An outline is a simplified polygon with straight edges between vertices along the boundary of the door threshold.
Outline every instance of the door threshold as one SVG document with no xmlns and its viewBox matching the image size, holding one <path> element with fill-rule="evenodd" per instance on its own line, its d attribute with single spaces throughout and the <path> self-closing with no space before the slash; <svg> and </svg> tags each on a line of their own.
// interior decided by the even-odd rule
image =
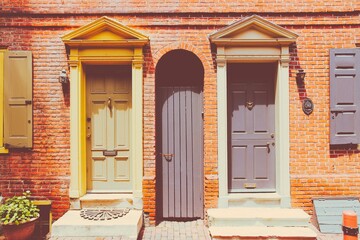
<svg viewBox="0 0 360 240">
<path fill-rule="evenodd" d="M 226 207 L 224 208 L 233 207 L 270 207 L 281 208 L 282 206 L 282 196 L 277 193 L 229 193 L 227 196 L 223 197 L 219 203 L 219 207 Z"/>
<path fill-rule="evenodd" d="M 86 208 L 99 208 L 103 207 L 108 208 L 126 208 L 133 209 L 134 207 L 134 201 L 133 194 L 87 194 L 85 195 L 79 199 L 80 201 L 80 205 L 81 209 Z"/>
<path fill-rule="evenodd" d="M 245 192 L 243 193 L 229 193 L 228 198 L 231 199 L 245 198 L 249 198 L 272 199 L 280 199 L 281 197 L 278 193 L 274 192 L 249 192 L 245 193 Z"/>
<path fill-rule="evenodd" d="M 128 198 L 133 198 L 133 194 L 129 193 L 86 193 L 84 196 L 80 197 L 80 200 L 112 200 Z"/>
</svg>

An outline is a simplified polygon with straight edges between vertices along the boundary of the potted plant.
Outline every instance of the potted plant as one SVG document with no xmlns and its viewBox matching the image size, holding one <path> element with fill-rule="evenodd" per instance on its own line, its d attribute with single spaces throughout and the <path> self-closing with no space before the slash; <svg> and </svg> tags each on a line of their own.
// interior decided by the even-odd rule
<svg viewBox="0 0 360 240">
<path fill-rule="evenodd" d="M 0 205 L 0 222 L 2 226 L 3 233 L 8 240 L 25 240 L 30 238 L 34 231 L 36 221 L 39 217 L 39 210 L 30 198 L 30 191 L 25 191 L 22 196 L 15 196 L 6 200 L 4 204 Z"/>
</svg>

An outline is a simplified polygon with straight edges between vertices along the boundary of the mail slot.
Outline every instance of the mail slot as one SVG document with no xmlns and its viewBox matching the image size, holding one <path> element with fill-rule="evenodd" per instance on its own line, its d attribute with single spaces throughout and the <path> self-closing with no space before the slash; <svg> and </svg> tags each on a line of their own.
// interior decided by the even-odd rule
<svg viewBox="0 0 360 240">
<path fill-rule="evenodd" d="M 113 151 L 105 150 L 107 151 L 103 151 L 103 155 L 106 156 L 116 156 L 117 155 L 117 151 L 115 150 L 111 150 Z"/>
<path fill-rule="evenodd" d="M 251 189 L 257 188 L 256 187 L 256 183 L 244 183 L 244 188 Z"/>
</svg>

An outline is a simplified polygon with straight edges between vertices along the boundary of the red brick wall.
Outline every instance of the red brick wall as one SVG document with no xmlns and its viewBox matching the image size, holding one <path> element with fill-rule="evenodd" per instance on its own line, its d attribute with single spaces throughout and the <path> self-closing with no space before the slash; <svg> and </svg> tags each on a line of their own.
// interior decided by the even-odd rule
<svg viewBox="0 0 360 240">
<path fill-rule="evenodd" d="M 290 89 L 290 138 L 291 144 L 290 149 L 291 191 L 293 207 L 300 207 L 312 213 L 311 197 L 332 196 L 351 196 L 358 197 L 360 193 L 360 159 L 359 150 L 337 149 L 329 145 L 329 118 L 330 114 L 329 107 L 330 96 L 329 87 L 329 48 L 355 48 L 356 35 L 359 25 L 346 26 L 338 25 L 335 16 L 324 26 L 304 27 L 295 31 L 300 35 L 296 45 L 292 49 L 292 53 Z M 315 105 L 314 111 L 309 117 L 302 112 L 301 101 L 305 97 L 311 98 Z M 297 87 L 295 78 L 296 68 L 302 68 L 307 72 L 304 86 Z M 348 23 L 355 23 L 354 19 L 349 18 Z"/>
<path fill-rule="evenodd" d="M 316 12 L 340 12 L 359 10 L 360 6 L 357 0 L 339 1 L 328 1 L 306 0 L 291 1 L 261 0 L 238 1 L 234 0 L 202 1 L 184 0 L 154 0 L 150 1 L 140 0 L 122 0 L 118 1 L 108 0 L 91 0 L 85 1 L 69 0 L 65 1 L 55 0 L 51 1 L 43 0 L 3 0 L 3 11 L 14 12 L 19 12 L 24 11 L 33 13 L 82 14 L 95 14 L 99 13 L 106 14 L 110 13 L 114 14 L 125 13 L 171 13 L 175 12 L 194 13 L 202 12 L 217 13 L 217 12 L 232 13 L 242 12 L 247 13 L 257 13 L 261 14 L 265 12 L 277 13 L 300 12 L 307 12 L 311 13 Z"/>
<path fill-rule="evenodd" d="M 29 50 L 33 51 L 34 85 L 34 149 L 29 151 L 14 151 L 7 155 L 0 156 L 0 192 L 7 196 L 29 189 L 36 195 L 46 196 L 52 200 L 55 218 L 60 216 L 69 208 L 69 181 L 70 177 L 69 162 L 69 89 L 63 89 L 57 79 L 60 70 L 67 66 L 65 48 L 60 38 L 65 33 L 90 22 L 102 16 L 107 15 L 150 37 L 150 44 L 145 47 L 144 81 L 144 211 L 149 215 L 151 224 L 155 222 L 156 215 L 155 130 L 155 72 L 156 64 L 163 55 L 174 49 L 183 49 L 191 51 L 201 60 L 205 70 L 204 85 L 204 174 L 205 208 L 216 207 L 218 192 L 217 167 L 216 68 L 213 60 L 214 52 L 208 40 L 208 35 L 233 22 L 255 13 L 298 34 L 299 38 L 291 48 L 290 81 L 290 162 L 292 203 L 294 207 L 301 207 L 311 212 L 311 197 L 329 195 L 346 195 L 358 196 L 360 192 L 360 181 L 356 181 L 360 176 L 360 153 L 356 150 L 334 150 L 329 147 L 329 48 L 355 47 L 360 21 L 355 9 L 359 10 L 359 1 L 329 1 L 307 0 L 285 3 L 281 1 L 217 1 L 216 4 L 200 2 L 190 4 L 186 1 L 154 2 L 150 5 L 137 0 L 123 1 L 122 5 L 116 5 L 114 1 L 55 1 L 5 0 L 0 8 L 0 47 L 7 47 L 11 50 Z M 301 100 L 305 97 L 311 98 L 315 105 L 315 110 L 309 117 L 301 111 Z M 299 67 L 306 70 L 305 86 L 297 87 L 294 74 Z"/>
<path fill-rule="evenodd" d="M 21 27 L 13 26 L 0 29 L 0 47 L 6 47 L 10 50 L 31 50 L 33 54 L 33 138 L 34 149 L 30 150 L 16 150 L 10 151 L 10 154 L 0 156 L 0 192 L 6 197 L 21 193 L 26 190 L 31 190 L 33 196 L 44 196 L 53 201 L 53 211 L 55 218 L 62 214 L 69 208 L 69 135 L 69 89 L 63 90 L 57 78 L 60 70 L 66 66 L 65 50 L 63 47 L 59 38 L 54 38 L 54 33 L 57 29 L 44 27 L 44 28 Z M 8 21 L 3 19 L 2 23 Z"/>
</svg>

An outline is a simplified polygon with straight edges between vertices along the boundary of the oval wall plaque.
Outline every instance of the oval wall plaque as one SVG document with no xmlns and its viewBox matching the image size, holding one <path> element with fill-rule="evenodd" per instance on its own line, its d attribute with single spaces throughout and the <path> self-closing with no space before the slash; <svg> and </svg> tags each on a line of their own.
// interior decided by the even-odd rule
<svg viewBox="0 0 360 240">
<path fill-rule="evenodd" d="M 306 115 L 310 115 L 313 111 L 314 107 L 314 105 L 311 99 L 307 98 L 306 97 L 303 101 L 302 107 L 303 111 Z"/>
</svg>

